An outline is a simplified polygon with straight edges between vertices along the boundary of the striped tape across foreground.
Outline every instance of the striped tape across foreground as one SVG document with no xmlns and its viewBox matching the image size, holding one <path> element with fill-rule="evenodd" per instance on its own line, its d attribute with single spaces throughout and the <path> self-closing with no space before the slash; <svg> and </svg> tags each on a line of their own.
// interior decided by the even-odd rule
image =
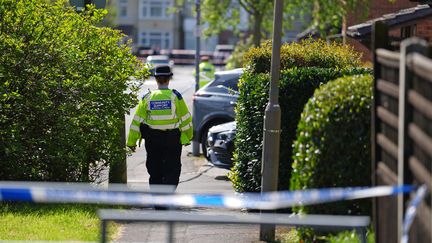
<svg viewBox="0 0 432 243">
<path fill-rule="evenodd" d="M 427 185 L 423 185 L 418 188 L 416 193 L 414 197 L 409 204 L 409 205 L 405 213 L 405 217 L 402 228 L 402 232 L 401 243 L 408 243 L 409 235 L 409 231 L 412 224 L 417 211 L 418 207 L 422 201 L 426 196 L 428 192 Z"/>
<path fill-rule="evenodd" d="M 9 183 L 0 183 L 0 201 L 14 201 L 48 203 L 90 203 L 120 205 L 149 206 L 199 207 L 213 207 L 237 209 L 243 208 L 269 210 L 274 209 L 287 208 L 300 205 L 307 205 L 338 201 L 387 196 L 411 192 L 417 188 L 411 185 L 395 186 L 362 187 L 342 188 L 332 188 L 316 189 L 297 191 L 284 191 L 261 193 L 246 193 L 239 195 L 209 194 L 174 194 L 152 193 L 139 191 L 123 190 L 111 190 L 97 189 L 89 185 L 87 186 L 80 185 L 76 186 L 69 184 L 60 185 L 50 187 L 45 183 L 40 185 L 33 183 L 20 183 L 16 185 Z"/>
</svg>

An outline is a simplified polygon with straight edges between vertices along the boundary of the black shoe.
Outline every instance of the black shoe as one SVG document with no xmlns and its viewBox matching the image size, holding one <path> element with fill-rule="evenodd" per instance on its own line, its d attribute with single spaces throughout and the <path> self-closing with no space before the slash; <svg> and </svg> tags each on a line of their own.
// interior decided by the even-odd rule
<svg viewBox="0 0 432 243">
<path fill-rule="evenodd" d="M 157 210 L 169 210 L 169 208 L 164 206 L 155 206 L 154 209 Z"/>
</svg>

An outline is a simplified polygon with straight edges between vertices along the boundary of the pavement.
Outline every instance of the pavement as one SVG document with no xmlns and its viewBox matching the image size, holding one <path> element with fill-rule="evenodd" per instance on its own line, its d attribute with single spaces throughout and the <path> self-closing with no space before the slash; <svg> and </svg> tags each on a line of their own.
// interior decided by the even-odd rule
<svg viewBox="0 0 432 243">
<path fill-rule="evenodd" d="M 230 170 L 215 167 L 208 163 L 204 157 L 195 157 L 191 155 L 191 146 L 183 147 L 182 156 L 182 171 L 179 185 L 176 192 L 181 193 L 204 193 L 235 194 L 227 175 Z M 211 243 L 222 242 L 226 243 L 255 242 L 259 242 L 259 225 L 217 224 L 204 224 L 176 223 L 174 226 L 174 242 L 207 242 Z M 149 242 L 153 243 L 162 242 L 167 242 L 168 232 L 168 228 L 166 223 L 129 222 L 121 225 L 120 232 L 114 240 L 116 242 Z M 128 186 L 141 189 L 148 189 L 148 182 L 149 176 L 145 167 L 146 153 L 143 144 L 133 155 L 128 157 Z M 181 210 L 187 212 L 199 212 L 210 216 L 214 215 L 234 213 L 247 214 L 239 210 L 235 210 L 208 208 L 182 208 Z M 135 209 L 133 210 L 154 210 L 153 209 Z"/>
</svg>

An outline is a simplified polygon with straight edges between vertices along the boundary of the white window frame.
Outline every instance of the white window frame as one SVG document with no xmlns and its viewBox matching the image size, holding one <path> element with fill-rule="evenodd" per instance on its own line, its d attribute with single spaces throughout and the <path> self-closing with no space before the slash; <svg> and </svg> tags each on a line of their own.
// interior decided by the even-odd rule
<svg viewBox="0 0 432 243">
<path fill-rule="evenodd" d="M 172 19 L 174 15 L 170 13 L 166 13 L 168 12 L 168 8 L 172 7 L 173 1 L 174 0 L 139 0 L 139 18 L 142 19 L 149 19 L 147 20 L 156 19 Z M 161 15 L 159 16 L 150 16 L 151 14 L 151 10 L 154 5 L 151 4 L 160 4 L 161 6 Z"/>
<path fill-rule="evenodd" d="M 119 0 L 118 5 L 119 3 L 119 17 L 122 18 L 127 18 L 128 16 L 128 0 Z M 121 14 L 124 9 L 126 14 L 124 15 Z"/>
<path fill-rule="evenodd" d="M 139 42 L 141 46 L 149 46 L 147 35 L 148 35 L 147 32 L 141 32 L 139 36 Z"/>
<path fill-rule="evenodd" d="M 150 41 L 151 38 L 155 38 L 156 36 L 160 37 L 158 39 L 159 48 L 162 49 L 172 49 L 173 45 L 173 35 L 169 31 L 163 30 L 148 30 L 144 31 L 141 31 L 139 37 L 139 44 L 143 46 L 148 46 L 153 47 Z"/>
</svg>

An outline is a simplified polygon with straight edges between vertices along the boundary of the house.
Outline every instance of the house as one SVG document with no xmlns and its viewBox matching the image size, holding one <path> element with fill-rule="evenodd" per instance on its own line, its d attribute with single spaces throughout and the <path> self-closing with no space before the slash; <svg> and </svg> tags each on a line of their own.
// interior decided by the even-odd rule
<svg viewBox="0 0 432 243">
<path fill-rule="evenodd" d="M 117 11 L 115 23 L 120 30 L 131 38 L 137 51 L 138 50 L 151 48 L 155 50 L 179 48 L 181 40 L 179 33 L 181 25 L 179 21 L 179 14 L 178 14 L 168 10 L 173 7 L 174 0 L 116 0 L 114 4 Z"/>
<path fill-rule="evenodd" d="M 396 47 L 401 40 L 413 36 L 417 36 L 432 42 L 432 10 L 430 6 L 425 4 L 418 6 L 418 2 L 407 0 L 371 0 L 364 6 L 357 6 L 357 11 L 350 13 L 347 19 L 347 26 L 349 26 L 346 33 L 348 38 L 347 43 L 353 46 L 355 50 L 363 54 L 363 60 L 369 63 L 372 59 L 370 39 L 371 41 L 372 26 L 373 22 L 379 20 L 385 22 L 390 28 L 390 37 Z M 297 39 L 311 38 L 321 38 L 320 34 L 314 25 L 297 35 Z M 341 38 L 343 34 L 337 34 L 326 38 L 329 40 L 336 38 Z M 365 17 L 365 11 L 367 14 Z"/>
<path fill-rule="evenodd" d="M 432 8 L 428 5 L 417 5 L 417 3 L 406 0 L 398 0 L 393 3 L 389 2 L 386 0 L 370 1 L 370 8 L 368 17 L 366 21 L 362 22 L 358 15 L 354 14 L 349 18 L 349 23 L 351 23 L 347 30 L 347 36 L 351 37 L 348 42 L 350 44 L 358 51 L 363 53 L 363 59 L 366 61 L 372 61 L 371 44 L 372 23 L 376 21 L 381 21 L 385 23 L 389 26 L 390 31 L 389 35 L 393 45 L 397 47 L 401 40 L 413 36 L 417 36 L 427 40 L 428 42 L 432 41 Z"/>
<path fill-rule="evenodd" d="M 117 10 L 115 23 L 118 29 L 127 35 L 132 40 L 134 49 L 138 52 L 145 52 L 149 50 L 176 49 L 185 49 L 194 50 L 196 46 L 196 18 L 193 12 L 194 4 L 185 1 L 180 7 L 180 11 L 174 11 L 175 0 L 114 0 L 114 8 Z M 216 45 L 220 43 L 220 36 L 205 37 L 201 36 L 201 51 L 214 51 Z M 223 34 L 224 39 L 229 38 L 228 42 L 234 42 L 233 33 L 229 35 Z M 243 25 L 248 25 L 244 22 L 248 18 L 243 16 Z"/>
</svg>

